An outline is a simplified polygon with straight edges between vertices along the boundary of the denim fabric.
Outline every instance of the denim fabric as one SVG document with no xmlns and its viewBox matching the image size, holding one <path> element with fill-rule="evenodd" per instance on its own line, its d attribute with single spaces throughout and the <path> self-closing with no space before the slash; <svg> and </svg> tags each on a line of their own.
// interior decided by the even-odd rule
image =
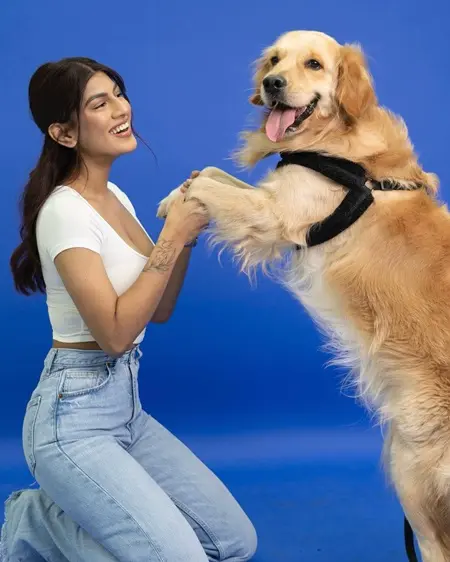
<svg viewBox="0 0 450 562">
<path fill-rule="evenodd" d="M 118 359 L 99 351 L 53 349 L 48 353 L 40 379 L 28 402 L 23 427 L 23 446 L 28 467 L 41 488 L 17 491 L 6 502 L 5 523 L 2 530 L 2 548 L 5 562 L 200 562 L 215 561 L 242 562 L 250 559 L 256 550 L 256 533 L 249 519 L 224 485 L 191 451 L 143 409 L 139 398 L 138 375 L 141 350 L 136 347 Z"/>
</svg>

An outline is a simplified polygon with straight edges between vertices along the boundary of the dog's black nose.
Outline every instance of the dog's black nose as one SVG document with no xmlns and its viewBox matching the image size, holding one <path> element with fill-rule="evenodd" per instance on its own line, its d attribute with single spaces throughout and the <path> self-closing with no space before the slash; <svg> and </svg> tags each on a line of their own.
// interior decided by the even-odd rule
<svg viewBox="0 0 450 562">
<path fill-rule="evenodd" d="M 266 76 L 263 81 L 263 85 L 265 90 L 268 94 L 276 94 L 283 90 L 287 86 L 287 82 L 285 78 L 279 75 Z"/>
</svg>

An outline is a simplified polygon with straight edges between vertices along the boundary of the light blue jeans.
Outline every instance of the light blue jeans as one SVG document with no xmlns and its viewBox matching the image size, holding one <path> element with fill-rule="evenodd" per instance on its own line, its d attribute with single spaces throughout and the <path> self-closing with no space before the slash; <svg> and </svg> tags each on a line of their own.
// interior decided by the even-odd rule
<svg viewBox="0 0 450 562">
<path fill-rule="evenodd" d="M 6 502 L 5 523 L 2 530 L 2 549 L 5 562 L 199 562 L 216 561 L 241 562 L 249 560 L 256 550 L 256 533 L 249 519 L 224 485 L 191 451 L 142 409 L 138 389 L 138 373 L 141 350 L 137 347 L 117 359 L 112 358 L 100 351 L 53 349 L 48 353 L 39 382 L 27 405 L 23 428 L 23 445 L 28 467 L 41 488 L 15 492 Z"/>
</svg>

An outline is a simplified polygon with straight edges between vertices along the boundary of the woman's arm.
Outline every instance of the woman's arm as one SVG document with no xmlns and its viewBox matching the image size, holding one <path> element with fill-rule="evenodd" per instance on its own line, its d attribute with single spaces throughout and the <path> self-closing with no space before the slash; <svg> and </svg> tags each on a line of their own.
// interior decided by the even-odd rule
<svg viewBox="0 0 450 562">
<path fill-rule="evenodd" d="M 96 341 L 104 351 L 112 355 L 120 355 L 132 346 L 134 340 L 152 318 L 166 289 L 178 258 L 183 251 L 186 242 L 194 238 L 203 227 L 206 221 L 204 211 L 200 204 L 191 201 L 185 202 L 181 196 L 174 204 L 147 263 L 139 277 L 125 293 L 118 297 L 106 273 L 100 254 L 85 248 L 72 248 L 62 251 L 55 259 L 55 265 L 69 294 Z"/>
<path fill-rule="evenodd" d="M 191 255 L 191 248 L 184 248 L 177 260 L 161 300 L 151 320 L 154 323 L 163 323 L 168 321 L 174 311 L 177 300 L 183 286 Z"/>
<path fill-rule="evenodd" d="M 191 255 L 191 247 L 196 244 L 196 240 L 190 247 L 186 247 L 179 256 L 162 298 L 152 318 L 152 322 L 157 323 L 163 323 L 168 321 L 173 312 L 185 278 Z M 200 171 L 194 170 L 186 181 L 181 185 L 179 189 L 181 193 L 186 194 L 188 189 L 194 178 L 198 177 Z"/>
</svg>

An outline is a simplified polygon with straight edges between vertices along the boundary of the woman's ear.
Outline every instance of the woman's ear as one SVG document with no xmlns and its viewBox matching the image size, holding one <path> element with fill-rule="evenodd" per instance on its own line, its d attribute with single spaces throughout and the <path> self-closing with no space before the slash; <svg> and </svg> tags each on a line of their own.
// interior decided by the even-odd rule
<svg viewBox="0 0 450 562">
<path fill-rule="evenodd" d="M 56 142 L 61 145 L 70 148 L 75 148 L 77 144 L 77 138 L 76 129 L 67 124 L 54 123 L 49 126 L 48 131 L 49 136 Z"/>
<path fill-rule="evenodd" d="M 377 100 L 365 59 L 362 51 L 358 45 L 344 45 L 341 49 L 338 73 L 338 79 L 336 91 L 336 98 L 339 106 L 350 119 L 354 120 L 363 116 L 369 109 L 377 104 Z"/>
</svg>

